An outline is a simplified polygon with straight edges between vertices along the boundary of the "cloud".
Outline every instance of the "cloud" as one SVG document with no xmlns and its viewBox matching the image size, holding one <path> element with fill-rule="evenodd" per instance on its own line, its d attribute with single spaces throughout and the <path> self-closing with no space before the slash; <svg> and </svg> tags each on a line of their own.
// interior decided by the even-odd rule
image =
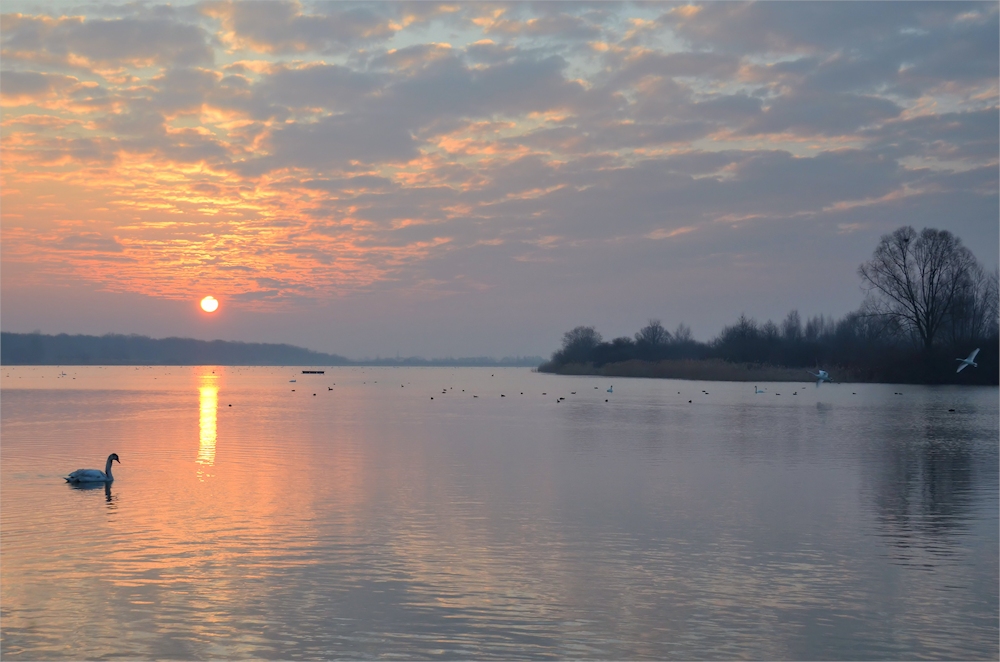
<svg viewBox="0 0 1000 662">
<path fill-rule="evenodd" d="M 108 237 L 96 232 L 82 232 L 66 235 L 48 245 L 49 248 L 74 251 L 108 253 L 120 253 L 124 251 L 124 247 L 115 237 Z"/>
<path fill-rule="evenodd" d="M 94 65 L 103 67 L 140 66 L 151 64 L 188 66 L 213 63 L 214 56 L 207 33 L 200 26 L 187 24 L 168 18 L 138 18 L 130 17 L 107 19 L 72 17 L 31 17 L 20 15 L 5 15 L 3 19 L 2 38 L 2 55 L 13 60 L 44 61 L 70 67 L 77 67 Z"/>
<path fill-rule="evenodd" d="M 210 2 L 203 4 L 203 11 L 208 15 L 219 18 L 227 32 L 223 37 L 233 46 L 268 53 L 303 53 L 311 51 L 325 53 L 341 51 L 349 47 L 391 37 L 396 31 L 395 24 L 386 16 L 382 16 L 373 9 L 379 5 L 360 5 L 344 7 L 333 3 L 325 7 L 330 11 L 322 13 L 304 13 L 301 3 L 281 0 L 247 0 L 238 2 Z"/>
<path fill-rule="evenodd" d="M 996 224 L 998 127 L 996 6 L 986 3 L 795 4 L 791 3 L 674 5 L 205 2 L 188 6 L 130 4 L 80 8 L 81 16 L 7 14 L 0 25 L 3 58 L 4 262 L 42 281 L 55 277 L 178 298 L 206 278 L 238 306 L 266 309 L 369 293 L 414 292 L 427 297 L 500 292 L 513 283 L 602 282 L 593 274 L 662 281 L 675 262 L 725 261 L 752 246 L 762 264 L 831 237 L 862 243 L 909 217 L 960 229 L 985 246 L 992 235 L 975 224 Z M 857 257 L 848 252 L 829 258 L 844 261 L 851 294 Z M 662 295 L 650 288 L 634 294 L 636 306 Z M 555 291 L 544 285 L 531 294 L 551 304 Z M 565 291 L 573 301 L 600 303 L 601 298 Z"/>
<path fill-rule="evenodd" d="M 56 97 L 71 88 L 75 87 L 79 82 L 76 78 L 58 74 L 50 74 L 31 71 L 18 71 L 14 70 L 0 72 L 0 96 L 4 106 L 21 106 Z"/>
<path fill-rule="evenodd" d="M 904 109 L 891 100 L 877 97 L 846 94 L 813 94 L 807 95 L 782 96 L 776 99 L 757 116 L 741 129 L 741 133 L 750 134 L 791 132 L 807 135 L 823 134 L 829 136 L 849 134 L 899 116 Z"/>
<path fill-rule="evenodd" d="M 832 3 L 798 3 L 787 7 L 770 3 L 701 3 L 694 12 L 669 10 L 659 19 L 698 47 L 738 53 L 808 53 L 834 49 L 869 49 L 900 38 L 901 34 L 918 34 L 929 27 L 952 21 L 971 7 L 979 7 L 990 11 L 985 3 L 863 3 L 847 9 Z"/>
<path fill-rule="evenodd" d="M 358 105 L 358 98 L 381 88 L 386 77 L 371 73 L 355 71 L 345 66 L 324 64 L 312 64 L 300 67 L 279 66 L 274 69 L 255 86 L 253 93 L 262 103 L 272 107 L 283 106 L 290 108 L 312 107 L 326 111 L 341 111 Z"/>
<path fill-rule="evenodd" d="M 314 123 L 297 123 L 283 126 L 275 131 L 269 140 L 272 156 L 262 159 L 268 168 L 285 167 L 298 167 L 340 170 L 354 162 L 368 163 L 388 161 L 408 161 L 418 156 L 417 143 L 406 128 L 390 121 L 392 117 L 366 116 L 326 116 Z"/>
<path fill-rule="evenodd" d="M 538 112 L 567 107 L 583 95 L 584 89 L 578 82 L 565 79 L 562 73 L 567 63 L 561 57 L 551 56 L 540 59 L 519 59 L 501 62 L 481 68 L 469 68 L 456 53 L 439 57 L 431 51 L 419 52 L 419 65 L 389 85 L 372 105 L 412 126 L 427 126 L 446 118 L 488 117 Z M 387 63 L 399 56 L 416 53 L 408 48 L 407 52 L 390 54 Z"/>
<path fill-rule="evenodd" d="M 995 162 L 1000 135 L 1000 112 L 996 106 L 988 109 L 921 115 L 894 120 L 864 131 L 862 135 L 870 141 L 869 149 L 898 158 L 916 156 L 945 162 L 965 161 L 971 163 Z"/>
</svg>

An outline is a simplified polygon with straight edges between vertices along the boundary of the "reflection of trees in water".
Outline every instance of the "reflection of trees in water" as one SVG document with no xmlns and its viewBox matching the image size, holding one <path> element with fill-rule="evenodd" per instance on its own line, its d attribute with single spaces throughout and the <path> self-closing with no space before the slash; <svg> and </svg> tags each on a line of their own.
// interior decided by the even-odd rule
<svg viewBox="0 0 1000 662">
<path fill-rule="evenodd" d="M 877 522 L 888 542 L 900 552 L 910 548 L 921 549 L 940 556 L 951 556 L 959 550 L 959 538 L 969 526 L 974 505 L 973 485 L 976 481 L 974 440 L 962 437 L 961 430 L 943 430 L 928 426 L 924 438 L 902 440 L 885 444 L 880 464 L 875 499 Z M 909 558 L 904 551 L 901 560 Z"/>
</svg>

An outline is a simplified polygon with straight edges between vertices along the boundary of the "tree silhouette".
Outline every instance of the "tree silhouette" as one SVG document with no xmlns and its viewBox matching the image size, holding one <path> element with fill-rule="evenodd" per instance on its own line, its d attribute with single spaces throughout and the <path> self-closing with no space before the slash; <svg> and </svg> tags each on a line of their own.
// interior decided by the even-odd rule
<svg viewBox="0 0 1000 662">
<path fill-rule="evenodd" d="M 868 291 L 867 311 L 871 314 L 876 314 L 895 320 L 919 340 L 925 351 L 930 351 L 941 328 L 957 301 L 976 261 L 970 251 L 961 245 L 961 241 L 949 232 L 928 228 L 919 234 L 908 225 L 882 237 L 870 260 L 859 267 L 858 271 Z"/>
<path fill-rule="evenodd" d="M 665 344 L 670 341 L 670 334 L 663 326 L 660 320 L 656 319 L 650 319 L 647 325 L 634 335 L 637 344 L 644 344 L 654 347 Z"/>
</svg>

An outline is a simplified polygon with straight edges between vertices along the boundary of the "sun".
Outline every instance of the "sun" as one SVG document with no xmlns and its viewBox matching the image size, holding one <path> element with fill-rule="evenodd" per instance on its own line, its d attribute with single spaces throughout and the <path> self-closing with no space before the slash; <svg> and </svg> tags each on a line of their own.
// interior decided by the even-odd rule
<svg viewBox="0 0 1000 662">
<path fill-rule="evenodd" d="M 200 304 L 202 309 L 207 312 L 211 313 L 217 310 L 219 306 L 219 301 L 212 296 L 206 296 L 201 300 Z"/>
</svg>

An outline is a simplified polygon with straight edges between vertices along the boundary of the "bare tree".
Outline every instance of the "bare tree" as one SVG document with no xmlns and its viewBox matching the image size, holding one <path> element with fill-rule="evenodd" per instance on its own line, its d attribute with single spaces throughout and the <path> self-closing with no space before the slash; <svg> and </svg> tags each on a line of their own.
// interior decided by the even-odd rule
<svg viewBox="0 0 1000 662">
<path fill-rule="evenodd" d="M 803 334 L 806 340 L 814 342 L 818 340 L 825 335 L 834 333 L 835 329 L 835 325 L 832 319 L 828 319 L 825 315 L 820 314 L 809 318 L 806 322 Z"/>
<path fill-rule="evenodd" d="M 907 226 L 883 236 L 870 261 L 861 265 L 858 271 L 864 282 L 871 300 L 869 308 L 879 314 L 896 320 L 922 344 L 925 350 L 930 350 L 936 337 L 959 294 L 971 268 L 976 262 L 970 251 L 961 245 L 961 241 L 949 232 L 926 228 L 918 235 L 912 227 Z"/>
<path fill-rule="evenodd" d="M 660 320 L 656 319 L 650 319 L 647 325 L 635 334 L 636 343 L 649 345 L 654 347 L 666 344 L 670 341 L 670 333 L 663 326 Z"/>
<path fill-rule="evenodd" d="M 974 264 L 969 270 L 960 287 L 946 321 L 948 338 L 954 343 L 970 343 L 990 337 L 997 333 L 998 315 L 998 272 L 988 273 L 978 264 Z"/>
<path fill-rule="evenodd" d="M 693 341 L 691 329 L 689 326 L 682 323 L 679 323 L 674 332 L 672 338 L 673 342 L 678 343 L 688 343 Z"/>
<path fill-rule="evenodd" d="M 796 341 L 801 340 L 803 333 L 800 317 L 797 309 L 793 309 L 788 314 L 782 324 L 782 335 L 785 340 L 790 341 Z"/>
<path fill-rule="evenodd" d="M 591 352 L 602 342 L 602 337 L 593 326 L 579 326 L 563 334 L 563 348 L 559 353 L 563 362 L 578 362 L 583 363 L 589 361 Z"/>
</svg>

